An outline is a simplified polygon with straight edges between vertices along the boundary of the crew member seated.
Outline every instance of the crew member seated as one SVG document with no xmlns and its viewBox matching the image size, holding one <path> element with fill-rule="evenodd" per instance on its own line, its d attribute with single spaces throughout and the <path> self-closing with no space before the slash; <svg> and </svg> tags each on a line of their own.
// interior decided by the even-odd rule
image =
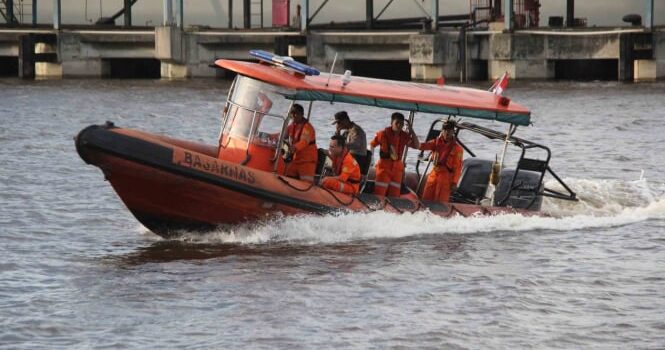
<svg viewBox="0 0 665 350">
<path fill-rule="evenodd" d="M 329 153 L 332 159 L 333 169 L 334 176 L 322 178 L 321 186 L 328 189 L 352 195 L 358 194 L 361 176 L 359 164 L 350 153 L 346 145 L 346 139 L 340 135 L 332 135 L 329 147 Z"/>
<path fill-rule="evenodd" d="M 460 177 L 462 169 L 463 149 L 456 140 L 454 132 L 455 126 L 454 122 L 448 121 L 443 125 L 442 130 L 437 138 L 424 143 L 420 145 L 420 150 L 428 150 L 432 151 L 431 160 L 433 165 L 433 169 L 427 178 L 422 197 L 423 200 L 440 202 L 449 202 L 451 193 L 456 189 L 456 185 Z"/>
<path fill-rule="evenodd" d="M 314 182 L 317 160 L 317 151 L 315 131 L 313 127 L 304 116 L 304 108 L 299 104 L 294 104 L 289 113 L 289 115 L 293 120 L 286 131 L 288 151 L 286 153 L 284 158 L 287 163 L 285 167 L 285 175 L 291 177 L 298 178 L 305 181 Z"/>
</svg>

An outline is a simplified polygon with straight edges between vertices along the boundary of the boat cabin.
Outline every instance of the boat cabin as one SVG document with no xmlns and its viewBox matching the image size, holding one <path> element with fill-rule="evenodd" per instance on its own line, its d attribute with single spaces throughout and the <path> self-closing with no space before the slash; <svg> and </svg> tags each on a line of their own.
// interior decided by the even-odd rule
<svg viewBox="0 0 665 350">
<path fill-rule="evenodd" d="M 231 86 L 225 108 L 222 117 L 222 124 L 220 132 L 218 158 L 260 170 L 282 173 L 284 166 L 284 162 L 278 151 L 280 143 L 280 139 L 288 124 L 288 113 L 294 102 L 286 99 L 285 96 L 293 95 L 293 91 L 257 80 L 246 76 L 238 75 Z"/>
</svg>

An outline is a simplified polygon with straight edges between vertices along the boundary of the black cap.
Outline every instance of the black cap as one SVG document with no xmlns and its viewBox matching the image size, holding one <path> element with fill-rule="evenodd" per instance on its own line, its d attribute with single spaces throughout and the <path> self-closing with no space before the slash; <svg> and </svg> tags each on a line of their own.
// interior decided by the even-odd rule
<svg viewBox="0 0 665 350">
<path fill-rule="evenodd" d="M 350 119 L 346 111 L 342 111 L 335 113 L 334 117 L 335 121 L 332 123 L 333 125 L 341 121 L 350 121 Z"/>
</svg>

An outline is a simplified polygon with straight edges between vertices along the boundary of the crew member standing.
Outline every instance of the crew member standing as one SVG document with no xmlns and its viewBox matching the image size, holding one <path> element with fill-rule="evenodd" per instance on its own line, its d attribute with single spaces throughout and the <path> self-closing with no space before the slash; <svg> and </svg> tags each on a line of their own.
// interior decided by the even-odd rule
<svg viewBox="0 0 665 350">
<path fill-rule="evenodd" d="M 418 149 L 419 145 L 419 141 L 410 124 L 407 132 L 403 131 L 405 119 L 403 114 L 396 112 L 391 115 L 391 126 L 378 132 L 370 144 L 373 153 L 375 146 L 380 146 L 380 158 L 376 166 L 376 170 L 374 194 L 382 196 L 389 196 L 396 197 L 400 195 L 401 184 L 404 171 L 404 165 L 402 158 L 406 146 Z"/>
<path fill-rule="evenodd" d="M 461 175 L 463 158 L 463 149 L 456 140 L 454 132 L 455 124 L 449 121 L 444 124 L 441 132 L 437 138 L 424 143 L 420 145 L 420 150 L 428 150 L 432 151 L 432 157 L 433 169 L 428 176 L 422 196 L 423 200 L 442 202 L 449 202 L 451 193 L 456 189 L 456 185 Z"/>
<path fill-rule="evenodd" d="M 332 190 L 353 195 L 358 194 L 361 174 L 359 165 L 351 154 L 346 146 L 346 141 L 344 136 L 338 135 L 332 135 L 329 147 L 329 152 L 332 159 L 334 177 L 325 177 L 322 181 L 321 186 Z"/>
<path fill-rule="evenodd" d="M 304 116 L 304 108 L 299 104 L 294 104 L 290 111 L 289 116 L 293 118 L 292 122 L 287 128 L 288 145 L 289 149 L 286 159 L 290 156 L 292 159 L 286 166 L 285 175 L 303 180 L 308 181 L 313 183 L 316 169 L 317 155 L 316 137 L 314 128 Z"/>
<path fill-rule="evenodd" d="M 346 111 L 341 111 L 336 113 L 335 112 L 333 125 L 336 125 L 336 134 L 346 136 L 346 146 L 352 155 L 360 157 L 367 157 L 367 143 L 365 131 L 357 124 L 351 121 Z M 346 132 L 342 131 L 346 130 Z"/>
</svg>

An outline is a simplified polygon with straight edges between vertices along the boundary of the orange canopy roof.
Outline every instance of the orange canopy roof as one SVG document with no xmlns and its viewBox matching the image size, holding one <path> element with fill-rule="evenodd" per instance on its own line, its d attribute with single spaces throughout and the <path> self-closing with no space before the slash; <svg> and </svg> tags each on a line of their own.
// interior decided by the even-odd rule
<svg viewBox="0 0 665 350">
<path fill-rule="evenodd" d="M 218 66 L 255 79 L 294 90 L 296 94 L 287 97 L 296 100 L 313 100 L 330 101 L 359 104 L 410 111 L 411 110 L 429 113 L 464 116 L 468 117 L 494 120 L 519 125 L 528 125 L 530 121 L 530 111 L 524 107 L 511 101 L 506 107 L 500 104 L 501 97 L 487 91 L 477 89 L 398 81 L 352 76 L 350 82 L 344 87 L 342 83 L 342 75 L 333 74 L 327 86 L 329 74 L 322 74 L 318 76 L 304 76 L 282 68 L 266 64 L 220 59 L 214 63 Z"/>
</svg>

